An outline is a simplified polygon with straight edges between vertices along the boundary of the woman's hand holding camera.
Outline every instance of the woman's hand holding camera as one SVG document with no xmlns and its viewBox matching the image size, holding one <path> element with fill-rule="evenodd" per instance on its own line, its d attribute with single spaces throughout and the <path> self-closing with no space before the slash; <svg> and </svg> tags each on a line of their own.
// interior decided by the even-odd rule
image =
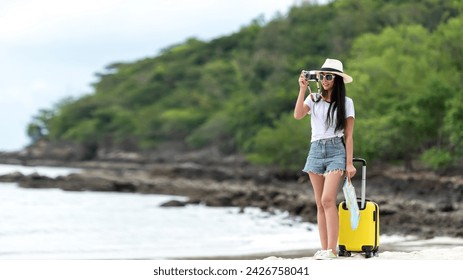
<svg viewBox="0 0 463 280">
<path fill-rule="evenodd" d="M 303 90 L 307 89 L 308 85 L 308 82 L 305 77 L 302 71 L 299 78 L 299 81 L 300 89 L 305 89 Z"/>
</svg>

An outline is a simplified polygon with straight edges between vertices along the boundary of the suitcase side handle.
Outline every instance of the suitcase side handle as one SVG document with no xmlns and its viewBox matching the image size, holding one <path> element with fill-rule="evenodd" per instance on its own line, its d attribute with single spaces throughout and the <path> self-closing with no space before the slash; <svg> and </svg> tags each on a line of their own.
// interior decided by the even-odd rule
<svg viewBox="0 0 463 280">
<path fill-rule="evenodd" d="M 365 207 L 366 193 L 366 160 L 362 158 L 353 158 L 353 162 L 361 162 L 362 164 L 362 170 L 361 189 L 361 209 L 364 209 Z"/>
<path fill-rule="evenodd" d="M 362 162 L 362 165 L 365 166 L 367 165 L 365 164 L 367 164 L 365 159 L 361 158 L 353 158 L 353 161 L 356 162 Z"/>
</svg>

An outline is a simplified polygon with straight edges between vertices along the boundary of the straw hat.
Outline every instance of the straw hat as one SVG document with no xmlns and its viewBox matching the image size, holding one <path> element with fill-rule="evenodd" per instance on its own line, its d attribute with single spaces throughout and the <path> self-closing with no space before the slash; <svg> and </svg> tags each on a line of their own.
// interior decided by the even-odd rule
<svg viewBox="0 0 463 280">
<path fill-rule="evenodd" d="M 314 70 L 317 74 L 321 72 L 326 73 L 332 73 L 343 77 L 344 83 L 349 83 L 353 81 L 353 78 L 343 72 L 343 66 L 342 62 L 336 59 L 333 59 L 327 58 L 322 66 L 320 70 Z"/>
</svg>

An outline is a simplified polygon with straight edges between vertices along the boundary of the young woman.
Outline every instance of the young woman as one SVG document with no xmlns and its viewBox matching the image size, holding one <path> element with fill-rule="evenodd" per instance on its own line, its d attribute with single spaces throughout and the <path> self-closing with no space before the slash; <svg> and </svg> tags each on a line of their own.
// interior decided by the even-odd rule
<svg viewBox="0 0 463 280">
<path fill-rule="evenodd" d="M 301 119 L 310 113 L 311 117 L 311 128 L 312 132 L 310 149 L 303 171 L 308 173 L 313 188 L 317 206 L 317 220 L 322 249 L 314 255 L 314 259 L 333 259 L 337 257 L 337 245 L 339 230 L 339 220 L 336 199 L 338 187 L 343 176 L 353 177 L 356 172 L 353 162 L 353 133 L 355 113 L 352 99 L 346 96 L 345 83 L 352 83 L 352 78 L 343 72 L 343 66 L 341 61 L 327 58 L 320 71 L 316 71 L 318 78 L 322 85 L 321 97 L 311 93 L 305 76 L 301 73 L 299 80 L 299 93 L 294 110 L 294 119 Z M 309 95 L 305 97 L 308 87 Z"/>
</svg>

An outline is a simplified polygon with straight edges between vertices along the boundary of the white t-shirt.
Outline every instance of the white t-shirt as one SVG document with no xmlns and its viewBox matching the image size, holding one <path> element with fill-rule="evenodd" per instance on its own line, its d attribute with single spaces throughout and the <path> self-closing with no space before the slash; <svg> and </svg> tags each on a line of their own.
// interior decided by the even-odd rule
<svg viewBox="0 0 463 280">
<path fill-rule="evenodd" d="M 344 136 L 344 129 L 335 132 L 336 120 L 336 111 L 334 112 L 333 119 L 330 126 L 327 126 L 326 119 L 328 111 L 330 104 L 322 99 L 318 103 L 311 100 L 310 95 L 305 99 L 304 104 L 308 105 L 310 109 L 309 113 L 311 116 L 311 123 L 312 133 L 311 142 L 317 141 L 317 140 Z M 353 101 L 350 97 L 345 97 L 345 103 L 346 111 L 345 118 L 351 117 L 355 117 L 355 113 Z"/>
</svg>

